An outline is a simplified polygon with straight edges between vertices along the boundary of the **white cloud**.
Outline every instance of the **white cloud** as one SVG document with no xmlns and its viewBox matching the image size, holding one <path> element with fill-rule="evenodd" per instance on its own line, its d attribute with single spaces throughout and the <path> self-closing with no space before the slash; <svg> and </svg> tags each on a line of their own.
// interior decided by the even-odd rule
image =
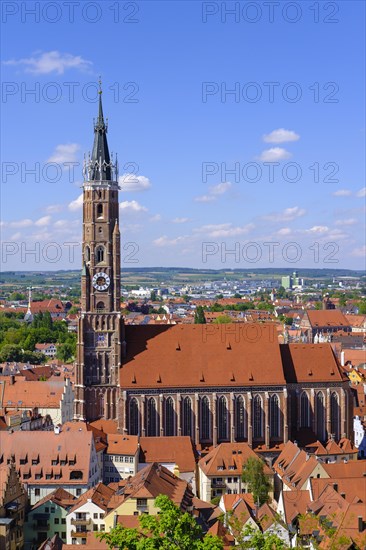
<svg viewBox="0 0 366 550">
<path fill-rule="evenodd" d="M 30 219 L 22 219 L 24 220 L 14 221 L 9 223 L 9 226 L 17 228 L 21 228 L 28 227 L 32 225 L 33 225 L 33 221 Z"/>
<path fill-rule="evenodd" d="M 216 200 L 217 196 L 221 195 L 227 192 L 231 187 L 232 186 L 231 182 L 222 182 L 218 184 L 210 187 L 209 190 L 209 194 L 208 194 L 201 196 L 195 197 L 194 201 L 199 202 L 211 202 L 215 200 Z"/>
<path fill-rule="evenodd" d="M 341 189 L 334 192 L 333 191 L 333 196 L 350 196 L 352 194 L 351 190 L 345 189 Z"/>
<path fill-rule="evenodd" d="M 335 223 L 335 225 L 344 226 L 349 226 L 353 225 L 357 223 L 357 220 L 354 218 L 350 218 L 348 219 L 340 220 L 336 220 Z"/>
<path fill-rule="evenodd" d="M 63 209 L 63 205 L 57 204 L 53 205 L 50 205 L 45 208 L 45 211 L 50 214 L 59 212 Z"/>
<path fill-rule="evenodd" d="M 274 162 L 278 161 L 285 160 L 291 157 L 292 155 L 291 153 L 284 149 L 279 147 L 275 147 L 263 151 L 259 157 L 257 159 L 263 162 Z"/>
<path fill-rule="evenodd" d="M 142 176 L 137 176 L 134 174 L 129 173 L 125 173 L 119 177 L 119 183 L 121 187 L 122 192 L 139 192 L 144 191 L 151 188 L 151 183 L 148 177 Z"/>
<path fill-rule="evenodd" d="M 83 204 L 83 193 L 81 193 L 77 198 L 69 203 L 68 207 L 72 212 L 81 208 Z"/>
<path fill-rule="evenodd" d="M 306 212 L 306 210 L 297 206 L 293 207 L 287 208 L 285 210 L 279 213 L 274 213 L 266 216 L 263 218 L 269 221 L 278 222 L 291 221 L 299 217 L 303 216 Z"/>
<path fill-rule="evenodd" d="M 49 52 L 40 53 L 32 57 L 24 58 L 17 60 L 13 59 L 4 61 L 4 65 L 25 66 L 25 72 L 38 75 L 54 73 L 59 74 L 64 74 L 65 70 L 70 69 L 86 70 L 90 68 L 93 63 L 84 59 L 80 56 L 75 56 L 67 53 L 63 54 L 57 51 L 51 51 Z"/>
<path fill-rule="evenodd" d="M 178 217 L 176 218 L 175 218 L 171 221 L 174 223 L 180 224 L 185 223 L 189 221 L 189 218 L 183 217 Z"/>
<path fill-rule="evenodd" d="M 130 201 L 124 201 L 120 203 L 120 209 L 125 213 L 129 213 L 146 212 L 147 208 L 141 205 L 137 202 L 137 201 L 134 200 Z"/>
<path fill-rule="evenodd" d="M 57 145 L 54 151 L 50 157 L 47 162 L 52 162 L 60 164 L 68 162 L 76 162 L 76 154 L 80 147 L 77 143 L 70 143 L 68 144 L 61 144 Z"/>
<path fill-rule="evenodd" d="M 21 235 L 21 232 L 17 232 L 11 236 L 10 239 L 11 241 L 15 241 L 19 239 L 20 239 Z"/>
<path fill-rule="evenodd" d="M 49 224 L 51 220 L 51 216 L 46 216 L 39 218 L 35 223 L 35 225 L 38 227 L 43 227 L 49 225 Z"/>
<path fill-rule="evenodd" d="M 148 220 L 151 222 L 156 222 L 161 221 L 162 217 L 160 214 L 157 214 L 153 216 Z"/>
<path fill-rule="evenodd" d="M 364 187 L 360 189 L 356 194 L 357 197 L 362 197 L 362 198 L 366 196 L 366 187 Z"/>
<path fill-rule="evenodd" d="M 278 143 L 291 142 L 299 140 L 300 136 L 292 130 L 287 130 L 283 128 L 278 128 L 280 129 L 273 130 L 271 133 L 263 135 L 263 141 L 270 143 Z"/>
<path fill-rule="evenodd" d="M 281 229 L 277 231 L 277 234 L 280 236 L 285 236 L 291 234 L 292 230 L 290 228 L 286 227 L 285 228 L 281 228 Z"/>
<path fill-rule="evenodd" d="M 216 197 L 212 195 L 202 195 L 204 196 L 199 196 L 194 198 L 195 201 L 198 202 L 211 202 L 217 199 L 216 198 Z"/>
<path fill-rule="evenodd" d="M 351 251 L 351 256 L 364 258 L 366 255 L 366 245 L 363 245 L 362 247 L 356 248 Z"/>
<path fill-rule="evenodd" d="M 313 227 L 305 231 L 308 233 L 314 234 L 323 234 L 328 232 L 329 231 L 329 227 L 327 226 L 313 226 Z"/>
<path fill-rule="evenodd" d="M 186 237 L 185 236 L 181 236 L 176 238 L 170 239 L 165 235 L 153 240 L 153 244 L 158 247 L 172 246 L 176 246 L 176 245 L 181 243 L 182 241 L 186 239 Z"/>
<path fill-rule="evenodd" d="M 210 194 L 216 195 L 220 195 L 225 193 L 226 192 L 230 189 L 232 185 L 231 182 L 222 182 L 210 188 Z"/>
<path fill-rule="evenodd" d="M 223 224 L 213 224 L 205 225 L 195 229 L 194 230 L 195 233 L 204 233 L 208 237 L 229 237 L 243 235 L 249 232 L 255 227 L 254 224 L 247 224 L 244 226 L 235 226 L 231 223 L 225 223 Z"/>
</svg>

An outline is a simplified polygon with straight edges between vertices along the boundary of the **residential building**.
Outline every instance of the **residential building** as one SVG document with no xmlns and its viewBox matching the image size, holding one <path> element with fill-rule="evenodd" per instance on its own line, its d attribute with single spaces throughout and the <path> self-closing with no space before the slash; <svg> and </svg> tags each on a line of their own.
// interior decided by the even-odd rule
<svg viewBox="0 0 366 550">
<path fill-rule="evenodd" d="M 138 469 L 139 444 L 137 436 L 130 436 L 119 434 L 107 434 L 106 438 L 107 442 L 107 446 L 103 456 L 103 478 L 105 483 L 117 482 L 121 479 L 125 479 L 136 474 Z"/>
<path fill-rule="evenodd" d="M 102 483 L 98 484 L 79 497 L 70 510 L 66 518 L 67 544 L 81 544 L 85 545 L 87 541 L 87 533 L 94 532 L 101 532 L 106 531 L 104 517 L 107 512 L 109 502 L 115 492 L 112 488 L 108 487 Z"/>
<path fill-rule="evenodd" d="M 193 494 L 189 484 L 176 476 L 166 468 L 156 463 L 147 466 L 132 477 L 111 486 L 117 491 L 108 504 L 109 512 L 104 519 L 106 532 L 110 530 L 118 520 L 118 516 L 131 516 L 146 513 L 155 515 L 160 510 L 154 506 L 155 498 L 162 494 L 166 495 L 183 511 L 191 511 Z"/>
<path fill-rule="evenodd" d="M 37 413 L 44 417 L 50 416 L 54 425 L 63 424 L 73 419 L 74 391 L 69 378 L 62 380 L 56 379 L 41 381 L 18 381 L 16 377 L 9 376 L 9 381 L 0 381 L 0 406 L 5 412 L 12 411 L 22 411 L 37 408 Z"/>
<path fill-rule="evenodd" d="M 76 497 L 61 487 L 59 487 L 32 506 L 27 515 L 27 521 L 25 525 L 25 550 L 33 550 L 33 548 L 38 548 L 40 544 L 49 538 L 51 539 L 56 535 L 60 537 L 65 544 L 66 542 L 66 519 L 68 512 L 76 500 Z"/>
<path fill-rule="evenodd" d="M 83 423 L 66 423 L 59 433 L 48 431 L 24 431 L 6 432 L 0 431 L 0 464 L 5 464 L 14 459 L 16 469 L 22 482 L 27 485 L 28 495 L 31 506 L 51 493 L 60 485 L 66 490 L 75 496 L 79 496 L 100 481 L 103 476 L 99 466 L 93 431 L 88 430 Z"/>
<path fill-rule="evenodd" d="M 8 464 L 0 463 L 0 546 L 1 550 L 16 550 L 23 548 L 24 542 L 24 531 L 23 531 L 27 501 L 27 494 L 16 470 L 15 464 L 11 461 Z"/>
<path fill-rule="evenodd" d="M 35 346 L 35 351 L 39 352 L 43 354 L 47 357 L 55 358 L 57 351 L 57 345 L 52 343 L 37 343 Z"/>
<path fill-rule="evenodd" d="M 260 459 L 256 453 L 251 449 L 247 443 L 221 443 L 198 461 L 198 479 L 199 495 L 202 500 L 209 501 L 213 498 L 225 494 L 234 494 L 245 493 L 248 489 L 247 484 L 242 481 L 242 477 L 243 467 L 249 458 Z M 269 476 L 270 481 L 273 482 L 273 471 L 263 462 L 265 474 Z"/>
</svg>

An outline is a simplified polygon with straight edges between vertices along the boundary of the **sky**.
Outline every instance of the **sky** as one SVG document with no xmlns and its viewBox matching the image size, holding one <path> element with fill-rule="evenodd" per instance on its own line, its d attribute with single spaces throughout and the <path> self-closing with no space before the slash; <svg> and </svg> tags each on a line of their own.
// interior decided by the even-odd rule
<svg viewBox="0 0 366 550">
<path fill-rule="evenodd" d="M 18 2 L 2 1 L 1 202 L 2 271 L 77 269 L 81 268 L 81 203 L 82 163 L 93 142 L 93 118 L 97 116 L 98 77 L 102 79 L 104 115 L 109 118 L 108 137 L 110 150 L 118 154 L 120 173 L 120 223 L 122 235 L 122 267 L 176 266 L 215 269 L 272 267 L 365 269 L 365 29 L 365 3 L 360 1 L 332 2 L 214 2 L 186 1 Z"/>
</svg>

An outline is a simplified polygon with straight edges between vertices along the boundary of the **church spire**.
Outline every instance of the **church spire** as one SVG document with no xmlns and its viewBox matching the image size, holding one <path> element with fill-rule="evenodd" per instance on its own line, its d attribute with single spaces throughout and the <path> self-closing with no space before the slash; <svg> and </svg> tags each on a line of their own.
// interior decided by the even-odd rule
<svg viewBox="0 0 366 550">
<path fill-rule="evenodd" d="M 107 126 L 104 120 L 102 104 L 102 93 L 101 82 L 99 79 L 99 106 L 98 117 L 94 125 L 94 141 L 91 159 L 91 166 L 92 170 L 89 178 L 96 181 L 111 181 L 112 177 L 110 161 L 110 157 L 107 139 Z"/>
</svg>

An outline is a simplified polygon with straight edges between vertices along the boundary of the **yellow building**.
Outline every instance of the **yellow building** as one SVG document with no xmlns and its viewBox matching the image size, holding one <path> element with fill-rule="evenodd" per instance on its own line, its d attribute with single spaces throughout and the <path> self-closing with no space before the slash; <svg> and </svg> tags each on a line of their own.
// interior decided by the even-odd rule
<svg viewBox="0 0 366 550">
<path fill-rule="evenodd" d="M 116 493 L 111 499 L 108 504 L 109 513 L 104 517 L 105 529 L 106 532 L 113 528 L 116 523 L 118 516 L 137 516 L 146 513 L 152 515 L 156 515 L 159 509 L 154 506 L 154 502 L 157 496 L 163 494 L 167 496 L 183 511 L 189 511 L 192 507 L 192 500 L 193 494 L 188 483 L 174 475 L 170 470 L 156 463 L 153 463 L 144 468 L 135 476 L 126 480 L 122 480 L 117 484 L 111 484 L 110 487 L 115 485 Z"/>
</svg>

